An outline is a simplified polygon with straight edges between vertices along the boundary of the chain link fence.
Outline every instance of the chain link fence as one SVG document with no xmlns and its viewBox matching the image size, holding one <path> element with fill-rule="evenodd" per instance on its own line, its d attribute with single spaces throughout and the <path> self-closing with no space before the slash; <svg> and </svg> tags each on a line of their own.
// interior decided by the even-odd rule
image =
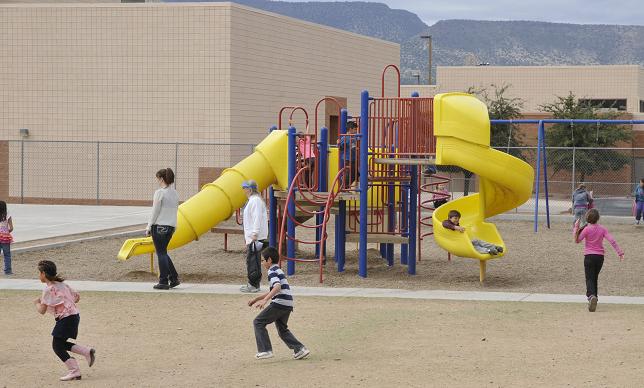
<svg viewBox="0 0 644 388">
<path fill-rule="evenodd" d="M 176 179 L 175 185 L 181 200 L 186 200 L 198 191 L 204 178 L 219 174 L 222 168 L 227 168 L 253 152 L 254 144 L 179 143 L 56 141 L 9 141 L 9 167 L 8 192 L 10 201 L 24 203 L 130 204 L 147 204 L 151 199 L 152 192 L 157 188 L 155 174 L 159 169 L 170 167 L 175 171 Z"/>
<path fill-rule="evenodd" d="M 183 201 L 198 192 L 201 184 L 215 178 L 223 169 L 233 165 L 253 152 L 254 144 L 99 142 L 71 141 L 26 141 L 9 141 L 9 201 L 23 203 L 137 204 L 147 204 L 156 188 L 155 172 L 161 168 L 170 167 L 176 172 L 176 187 Z M 633 199 L 632 195 L 635 185 L 644 175 L 644 148 L 577 148 L 549 147 L 546 152 L 549 202 L 551 214 L 565 214 L 571 206 L 571 194 L 582 181 L 596 198 L 596 205 L 603 214 L 631 215 Z M 461 169 L 438 167 L 439 173 L 452 178 L 447 188 L 455 199 L 478 190 L 478 180 L 474 174 L 468 180 Z M 537 147 L 504 147 L 498 149 L 524 160 L 536 169 Z M 513 211 L 524 213 L 534 213 L 535 201 L 534 197 Z M 545 187 L 542 173 L 540 181 L 539 212 L 545 212 Z"/>
<path fill-rule="evenodd" d="M 632 214 L 633 194 L 635 186 L 644 175 L 644 148 L 582 148 L 548 147 L 546 152 L 549 204 L 551 214 L 566 214 L 571 206 L 571 194 L 583 181 L 596 200 L 595 204 L 602 214 L 627 216 Z M 478 181 L 475 175 L 466 180 L 463 170 L 453 168 L 445 168 L 438 166 L 439 174 L 450 176 L 451 180 L 447 188 L 452 194 L 453 198 L 459 198 L 465 194 L 478 191 Z M 503 147 L 497 149 L 524 160 L 536 170 L 537 160 L 537 147 Z M 545 187 L 543 170 L 539 182 L 540 187 L 539 212 L 545 214 Z M 534 196 L 513 212 L 533 213 L 536 202 Z"/>
</svg>

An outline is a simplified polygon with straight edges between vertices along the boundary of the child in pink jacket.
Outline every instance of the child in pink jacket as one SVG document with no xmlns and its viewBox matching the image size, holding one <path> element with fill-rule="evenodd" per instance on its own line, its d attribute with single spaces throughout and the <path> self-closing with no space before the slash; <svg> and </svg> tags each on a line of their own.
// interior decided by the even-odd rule
<svg viewBox="0 0 644 388">
<path fill-rule="evenodd" d="M 598 276 L 604 263 L 604 253 L 603 240 L 606 239 L 613 247 L 622 261 L 625 254 L 615 240 L 605 227 L 597 223 L 600 217 L 599 212 L 595 209 L 590 209 L 586 214 L 587 224 L 579 228 L 580 219 L 576 221 L 574 230 L 575 242 L 578 243 L 585 239 L 584 259 L 584 263 L 586 283 L 587 290 L 586 295 L 588 299 L 588 308 L 593 313 L 596 309 L 598 298 Z"/>
<path fill-rule="evenodd" d="M 78 362 L 68 354 L 68 351 L 84 356 L 91 368 L 95 360 L 95 352 L 93 348 L 72 343 L 67 341 L 69 338 L 76 339 L 80 320 L 79 311 L 76 305 L 80 299 L 79 294 L 65 283 L 63 278 L 58 275 L 55 263 L 48 260 L 43 260 L 38 263 L 39 276 L 42 283 L 46 283 L 46 287 L 43 291 L 42 296 L 34 301 L 38 312 L 42 314 L 49 312 L 54 315 L 56 323 L 52 333 L 53 338 L 52 345 L 55 354 L 64 362 L 68 369 L 68 374 L 60 378 L 61 381 L 80 380 L 81 374 Z"/>
</svg>

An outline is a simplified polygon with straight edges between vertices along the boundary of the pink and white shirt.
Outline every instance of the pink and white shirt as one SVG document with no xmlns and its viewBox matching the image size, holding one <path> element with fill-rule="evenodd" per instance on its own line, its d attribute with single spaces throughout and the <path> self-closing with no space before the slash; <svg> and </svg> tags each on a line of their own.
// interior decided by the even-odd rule
<svg viewBox="0 0 644 388">
<path fill-rule="evenodd" d="M 40 299 L 42 304 L 47 305 L 47 311 L 53 314 L 56 319 L 60 319 L 80 313 L 76 305 L 79 297 L 78 293 L 66 284 L 62 282 L 57 282 L 48 282 L 44 290 Z"/>
<path fill-rule="evenodd" d="M 606 239 L 613 247 L 619 256 L 624 254 L 623 250 L 619 246 L 613 237 L 606 228 L 599 224 L 587 224 L 585 228 L 579 233 L 578 242 L 585 240 L 585 245 L 584 254 L 587 255 L 589 254 L 604 255 L 605 251 L 603 245 L 603 239 Z M 576 236 L 577 227 L 575 227 L 573 232 Z"/>
</svg>

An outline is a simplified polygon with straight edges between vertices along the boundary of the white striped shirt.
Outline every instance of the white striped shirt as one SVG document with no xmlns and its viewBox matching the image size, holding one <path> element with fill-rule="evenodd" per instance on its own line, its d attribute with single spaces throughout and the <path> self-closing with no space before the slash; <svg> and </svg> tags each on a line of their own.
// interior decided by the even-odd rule
<svg viewBox="0 0 644 388">
<path fill-rule="evenodd" d="M 290 287 L 284 273 L 276 263 L 268 269 L 268 279 L 271 291 L 278 282 L 281 286 L 281 291 L 272 297 L 272 302 L 279 305 L 288 307 L 292 309 L 294 305 Z"/>
</svg>

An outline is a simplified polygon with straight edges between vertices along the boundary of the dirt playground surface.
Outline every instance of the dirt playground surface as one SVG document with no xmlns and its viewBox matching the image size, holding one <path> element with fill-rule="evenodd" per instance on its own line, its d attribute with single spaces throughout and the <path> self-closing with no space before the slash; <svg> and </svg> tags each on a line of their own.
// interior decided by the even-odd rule
<svg viewBox="0 0 644 388">
<path fill-rule="evenodd" d="M 582 244 L 573 244 L 569 223 L 555 223 L 550 230 L 542 226 L 536 235 L 530 222 L 501 221 L 497 225 L 508 246 L 508 254 L 502 258 L 488 261 L 487 280 L 482 286 L 479 282 L 479 266 L 476 260 L 453 257 L 449 262 L 446 253 L 435 245 L 431 237 L 424 240 L 422 260 L 417 264 L 417 276 L 407 275 L 407 267 L 399 264 L 399 258 L 393 267 L 388 267 L 379 254 L 376 244 L 370 244 L 367 279 L 357 277 L 357 243 L 347 243 L 347 261 L 345 273 L 337 273 L 333 259 L 333 234 L 329 236 L 329 258 L 326 266 L 324 287 L 378 287 L 382 288 L 468 290 L 584 294 L 585 288 Z M 125 238 L 111 238 L 102 240 L 71 244 L 63 247 L 14 255 L 13 268 L 17 278 L 37 278 L 36 264 L 40 259 L 49 258 L 57 262 L 60 272 L 70 279 L 114 281 L 154 281 L 156 277 L 149 272 L 149 256 L 137 256 L 125 262 L 117 261 L 116 256 Z M 220 283 L 245 284 L 245 257 L 242 235 L 229 235 L 229 253 L 223 250 L 223 235 L 207 233 L 198 241 L 169 252 L 183 281 L 194 283 Z M 605 242 L 607 253 L 599 284 L 600 295 L 644 296 L 644 258 L 641 254 L 644 238 L 644 227 L 608 224 L 608 228 L 626 253 L 625 261 L 620 263 L 611 246 Z M 319 286 L 316 264 L 297 264 L 297 271 L 290 281 L 298 286 Z M 302 246 L 303 252 L 311 248 Z"/>
<path fill-rule="evenodd" d="M 65 384 L 77 387 L 323 387 L 338 386 L 379 387 L 398 386 L 421 387 L 635 387 L 641 379 L 644 309 L 640 306 L 600 304 L 596 313 L 588 313 L 582 304 L 432 301 L 420 300 L 299 297 L 289 325 L 294 334 L 312 351 L 307 360 L 292 360 L 292 352 L 278 339 L 274 326 L 269 329 L 276 358 L 259 361 L 254 359 L 255 349 L 252 321 L 257 311 L 246 306 L 247 296 L 239 295 L 95 293 L 84 292 L 80 304 L 81 320 L 78 342 L 96 346 L 97 362 L 91 369 L 80 359 L 83 380 Z M 64 374 L 64 367 L 51 350 L 50 332 L 54 322 L 50 315 L 39 316 L 31 303 L 38 292 L 0 291 L 2 335 L 0 339 L 0 387 L 38 387 L 61 386 L 58 377 Z"/>
</svg>

